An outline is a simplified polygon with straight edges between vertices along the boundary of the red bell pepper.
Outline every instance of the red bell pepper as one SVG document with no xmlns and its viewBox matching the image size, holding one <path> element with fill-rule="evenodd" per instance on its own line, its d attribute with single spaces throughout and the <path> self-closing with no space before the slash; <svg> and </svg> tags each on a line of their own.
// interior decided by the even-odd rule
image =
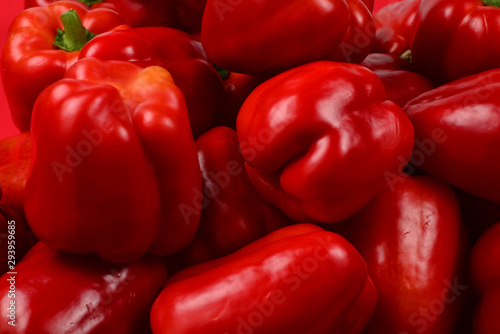
<svg viewBox="0 0 500 334">
<path fill-rule="evenodd" d="M 43 89 L 63 77 L 67 69 L 78 59 L 79 51 L 91 36 L 88 32 L 95 34 L 101 34 L 124 24 L 117 12 L 106 8 L 98 8 L 89 10 L 87 6 L 81 3 L 73 1 L 60 1 L 46 6 L 27 9 L 17 16 L 10 28 L 9 35 L 2 54 L 2 78 L 14 122 L 22 132 L 30 130 L 30 121 L 32 109 L 36 99 Z M 77 12 L 68 12 L 61 20 L 61 15 L 72 9 Z M 57 29 L 64 29 L 64 35 L 59 34 Z M 57 40 L 58 47 L 54 45 L 57 36 L 63 37 Z M 66 22 L 63 26 L 62 20 Z"/>
<path fill-rule="evenodd" d="M 186 33 L 171 28 L 161 27 L 147 27 L 134 29 L 116 31 L 98 36 L 88 43 L 81 51 L 80 58 L 93 57 L 105 60 L 119 60 L 128 61 L 143 67 L 158 65 L 167 69 L 171 74 L 176 84 L 181 90 L 185 97 L 190 121 L 195 137 L 209 129 L 213 124 L 216 113 L 219 109 L 222 92 L 222 80 L 205 53 L 201 44 Z"/>
<path fill-rule="evenodd" d="M 246 1 L 208 0 L 204 14 L 201 33 L 201 40 L 210 58 L 218 65 L 227 70 L 247 74 L 274 74 L 308 62 L 324 59 L 328 60 L 361 61 L 370 51 L 375 34 L 371 13 L 364 3 L 359 0 L 327 0 L 319 2 L 314 0 L 270 1 L 260 1 L 252 0 Z M 258 26 L 252 29 L 247 28 L 258 21 Z"/>
<path fill-rule="evenodd" d="M 202 211 L 199 229 L 193 241 L 179 255 L 184 266 L 214 259 L 231 253 L 279 228 L 294 223 L 276 208 L 268 204 L 257 194 L 246 174 L 244 161 L 239 150 L 239 145 L 235 131 L 225 127 L 217 127 L 210 130 L 197 139 L 196 142 L 204 186 L 203 193 L 199 194 L 198 202 L 203 209 Z"/>
<path fill-rule="evenodd" d="M 360 64 L 372 70 L 382 81 L 386 90 L 386 98 L 394 102 L 403 109 L 407 102 L 427 91 L 435 87 L 430 81 L 421 75 L 412 71 L 412 66 L 405 60 L 393 55 L 388 54 L 372 53 Z"/>
<path fill-rule="evenodd" d="M 500 70 L 493 70 L 458 80 L 424 93 L 407 104 L 404 110 L 411 119 L 415 129 L 416 147 L 418 152 L 414 153 L 413 161 L 418 162 L 419 168 L 452 185 L 490 201 L 500 203 L 500 156 L 495 153 L 500 151 L 500 110 L 498 106 L 500 102 L 500 87 L 498 83 L 500 79 Z"/>
<path fill-rule="evenodd" d="M 374 15 L 376 30 L 376 41 L 372 52 L 381 53 L 387 53 L 395 55 L 399 57 L 409 50 L 415 24 L 417 13 L 421 0 L 405 0 L 399 2 L 391 3 L 384 7 Z"/>
<path fill-rule="evenodd" d="M 151 311 L 151 325 L 154 334 L 167 333 L 254 333 L 360 333 L 370 318 L 376 303 L 376 292 L 368 275 L 364 261 L 354 247 L 343 238 L 314 225 L 300 224 L 280 229 L 228 256 L 185 269 L 172 278 L 156 300 Z"/>
<path fill-rule="evenodd" d="M 15 268 L 14 272 L 3 275 L 0 282 L 0 304 L 4 315 L 0 325 L 0 333 L 34 333 L 43 334 L 66 333 L 128 333 L 133 334 L 150 332 L 148 312 L 157 295 L 161 290 L 167 278 L 166 270 L 160 258 L 147 256 L 136 262 L 122 265 L 110 264 L 93 255 L 83 256 L 58 252 L 41 243 L 37 243 Z"/>
<path fill-rule="evenodd" d="M 30 132 L 24 133 L 0 140 L 0 185 L 3 192 L 0 204 L 10 207 L 19 212 L 24 212 L 23 197 L 31 161 L 32 151 L 32 145 Z"/>
<path fill-rule="evenodd" d="M 157 66 L 144 69 L 126 62 L 99 60 L 95 58 L 85 58 L 74 64 L 63 79 L 48 87 L 39 97 L 33 112 L 32 136 L 34 151 L 32 166 L 25 193 L 25 211 L 31 227 L 40 240 L 57 249 L 80 254 L 94 252 L 110 262 L 128 262 L 139 259 L 146 251 L 156 255 L 167 255 L 181 250 L 193 239 L 198 226 L 200 210 L 191 205 L 194 195 L 202 190 L 201 174 L 183 96 L 166 70 Z"/>
<path fill-rule="evenodd" d="M 474 285 L 481 296 L 480 302 L 476 308 L 474 316 L 474 334 L 495 334 L 500 332 L 500 320 L 498 316 L 500 313 L 500 266 L 498 265 L 500 261 L 500 223 L 497 223 L 486 231 L 476 243 L 472 251 L 470 265 L 470 274 Z"/>
<path fill-rule="evenodd" d="M 424 0 L 419 8 L 412 45 L 413 62 L 420 72 L 437 83 L 444 83 L 491 69 L 500 67 L 500 45 L 498 41 L 500 37 L 500 3 L 495 0 Z"/>
<path fill-rule="evenodd" d="M 360 212 L 346 221 L 335 225 L 330 224 L 326 227 L 342 235 L 356 247 L 365 260 L 378 293 L 378 301 L 376 311 L 363 333 L 450 333 L 458 321 L 464 304 L 468 289 L 466 274 L 467 270 L 468 241 L 467 236 L 461 224 L 460 211 L 457 200 L 451 188 L 442 182 L 428 176 L 405 177 L 381 192 Z"/>
<path fill-rule="evenodd" d="M 323 61 L 304 65 L 283 73 L 263 83 L 252 92 L 240 110 L 237 122 L 237 132 L 243 156 L 247 163 L 247 173 L 260 195 L 270 203 L 277 206 L 295 221 L 306 222 L 310 221 L 337 222 L 345 219 L 356 213 L 387 185 L 387 181 L 402 170 L 410 156 L 413 145 L 413 129 L 410 121 L 396 104 L 385 100 L 385 91 L 381 81 L 373 72 L 359 65 Z"/>
</svg>

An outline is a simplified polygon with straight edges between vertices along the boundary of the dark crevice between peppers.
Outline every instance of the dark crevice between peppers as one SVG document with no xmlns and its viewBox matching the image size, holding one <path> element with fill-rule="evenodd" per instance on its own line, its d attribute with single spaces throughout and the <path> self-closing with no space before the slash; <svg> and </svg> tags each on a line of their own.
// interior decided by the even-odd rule
<svg viewBox="0 0 500 334">
<path fill-rule="evenodd" d="M 61 19 L 64 29 L 65 30 L 58 29 L 57 34 L 55 38 L 54 45 L 59 48 L 69 52 L 77 51 L 81 50 L 86 43 L 96 36 L 96 35 L 89 31 L 84 27 L 80 18 L 77 12 L 73 9 L 71 9 L 61 15 Z"/>
<path fill-rule="evenodd" d="M 489 6 L 493 6 L 500 7 L 500 0 L 483 0 L 484 5 Z"/>
<path fill-rule="evenodd" d="M 218 64 L 213 63 L 214 68 L 216 69 L 220 76 L 223 81 L 229 78 L 230 73 L 229 71 L 222 68 L 217 65 Z"/>
<path fill-rule="evenodd" d="M 85 4 L 90 7 L 91 6 L 94 4 L 99 3 L 104 1 L 102 0 L 77 0 Z"/>
</svg>

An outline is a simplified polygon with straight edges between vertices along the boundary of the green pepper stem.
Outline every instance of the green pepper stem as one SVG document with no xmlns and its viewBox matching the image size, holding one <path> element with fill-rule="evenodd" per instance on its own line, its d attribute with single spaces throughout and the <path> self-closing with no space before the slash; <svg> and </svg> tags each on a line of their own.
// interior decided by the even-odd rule
<svg viewBox="0 0 500 334">
<path fill-rule="evenodd" d="M 406 51 L 399 57 L 407 61 L 411 64 L 413 64 L 412 55 L 411 49 Z"/>
<path fill-rule="evenodd" d="M 96 35 L 93 34 L 85 29 L 80 18 L 78 14 L 74 9 L 70 9 L 61 15 L 61 19 L 64 29 L 65 30 L 58 29 L 57 35 L 55 39 L 54 45 L 62 49 L 70 52 L 75 51 L 80 51 L 88 41 Z"/>
<path fill-rule="evenodd" d="M 483 0 L 483 3 L 486 5 L 500 7 L 500 0 Z"/>
</svg>

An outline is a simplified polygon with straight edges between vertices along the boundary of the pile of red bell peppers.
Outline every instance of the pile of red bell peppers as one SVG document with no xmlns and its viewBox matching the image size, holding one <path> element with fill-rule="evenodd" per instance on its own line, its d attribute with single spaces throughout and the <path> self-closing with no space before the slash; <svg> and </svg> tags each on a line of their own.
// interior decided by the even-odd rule
<svg viewBox="0 0 500 334">
<path fill-rule="evenodd" d="M 19 134 L 0 137 L 0 288 L 0 333 L 37 334 L 103 333 L 126 334 L 500 334 L 500 43 L 500 0 L 24 0 L 24 8 L 10 23 L 1 55 L 1 76 L 10 116 Z"/>
</svg>

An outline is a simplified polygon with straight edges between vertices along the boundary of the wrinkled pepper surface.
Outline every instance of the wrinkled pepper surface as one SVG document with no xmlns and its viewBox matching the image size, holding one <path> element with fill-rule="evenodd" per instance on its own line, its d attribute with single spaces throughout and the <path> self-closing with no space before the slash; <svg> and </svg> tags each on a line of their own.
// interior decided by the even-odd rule
<svg viewBox="0 0 500 334">
<path fill-rule="evenodd" d="M 324 61 L 304 65 L 283 73 L 263 83 L 252 92 L 243 105 L 237 118 L 237 132 L 243 156 L 247 164 L 247 173 L 260 195 L 270 203 L 278 207 L 295 221 L 306 222 L 316 221 L 327 222 L 339 222 L 355 214 L 386 186 L 389 179 L 400 172 L 408 161 L 413 145 L 413 128 L 410 121 L 396 104 L 386 100 L 384 86 L 375 73 L 360 65 Z"/>
<path fill-rule="evenodd" d="M 234 332 L 247 333 L 338 333 L 360 333 L 371 316 L 376 304 L 376 292 L 367 271 L 365 262 L 353 246 L 340 236 L 324 230 L 316 225 L 299 224 L 280 229 L 225 257 L 188 268 L 173 276 L 155 302 L 151 311 L 151 325 L 154 334 L 165 333 L 190 333 L 201 332 L 209 334 Z"/>
<path fill-rule="evenodd" d="M 129 262 L 138 259 L 148 251 L 156 255 L 167 255 L 183 249 L 194 236 L 198 226 L 200 210 L 191 204 L 196 193 L 201 191 L 201 174 L 183 96 L 166 70 L 158 66 L 144 69 L 130 63 L 117 61 L 102 61 L 95 58 L 85 58 L 74 64 L 63 79 L 50 86 L 40 95 L 33 112 L 32 136 L 34 151 L 31 169 L 25 192 L 25 212 L 35 235 L 46 244 L 57 249 L 75 253 L 96 253 L 106 260 L 113 262 Z"/>
</svg>

